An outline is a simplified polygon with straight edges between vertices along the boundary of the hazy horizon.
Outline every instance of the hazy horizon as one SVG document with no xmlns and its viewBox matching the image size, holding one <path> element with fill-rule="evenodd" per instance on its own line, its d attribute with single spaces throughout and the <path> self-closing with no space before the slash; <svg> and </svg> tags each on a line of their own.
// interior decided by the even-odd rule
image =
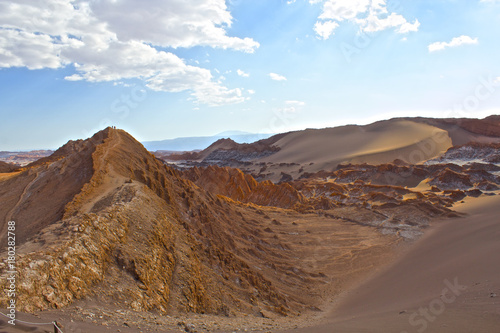
<svg viewBox="0 0 500 333">
<path fill-rule="evenodd" d="M 154 140 L 138 140 L 142 143 L 149 142 L 147 143 L 154 142 L 180 139 L 201 138 L 209 138 L 221 136 L 225 136 L 230 137 L 236 135 L 269 135 L 271 136 L 292 131 L 300 131 L 310 129 L 318 129 L 348 126 L 365 126 L 380 121 L 385 121 L 400 118 L 408 118 L 423 117 L 421 116 L 402 116 L 400 117 L 394 117 L 378 119 L 373 119 L 357 122 L 348 122 L 344 124 L 336 124 L 331 126 L 315 127 L 294 128 L 280 132 L 272 133 L 254 133 L 236 130 L 228 130 L 210 135 L 196 135 L 190 136 L 170 137 Z M 52 147 L 44 147 L 24 148 L 7 150 L 9 149 L 0 149 L 0 151 L 17 152 L 26 152 L 40 150 L 56 150 L 71 140 L 86 140 L 98 132 L 104 130 L 107 126 L 90 133 L 88 137 L 71 137 L 66 140 L 58 140 L 62 142 L 60 145 Z M 428 117 L 436 119 L 455 118 L 463 118 L 476 119 L 478 118 L 466 117 Z M 478 119 L 499 115 L 500 114 L 489 114 L 481 115 Z M 131 132 L 131 134 L 135 137 Z"/>
</svg>

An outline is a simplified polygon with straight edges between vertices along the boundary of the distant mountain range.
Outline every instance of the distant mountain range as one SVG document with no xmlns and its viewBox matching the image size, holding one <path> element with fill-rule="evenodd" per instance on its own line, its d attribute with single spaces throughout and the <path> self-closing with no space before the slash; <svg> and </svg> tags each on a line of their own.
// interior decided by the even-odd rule
<svg viewBox="0 0 500 333">
<path fill-rule="evenodd" d="M 182 151 L 203 150 L 218 140 L 225 138 L 229 138 L 238 143 L 251 143 L 259 140 L 268 138 L 274 134 L 260 134 L 238 131 L 227 131 L 211 136 L 189 137 L 184 137 L 155 141 L 148 141 L 142 142 L 146 149 L 150 151 L 166 150 L 169 151 Z"/>
</svg>

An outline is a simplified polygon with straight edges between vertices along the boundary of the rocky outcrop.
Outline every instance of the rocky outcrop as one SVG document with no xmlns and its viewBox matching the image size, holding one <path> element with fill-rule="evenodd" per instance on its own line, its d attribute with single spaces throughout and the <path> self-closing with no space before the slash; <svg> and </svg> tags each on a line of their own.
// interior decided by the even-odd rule
<svg viewBox="0 0 500 333">
<path fill-rule="evenodd" d="M 243 162 L 266 157 L 271 155 L 275 153 L 275 150 L 256 151 L 242 152 L 239 150 L 218 149 L 213 151 L 203 159 L 204 163 L 212 164 L 216 164 L 221 162 L 225 162 L 236 161 Z"/>
<path fill-rule="evenodd" d="M 340 164 L 335 171 L 330 172 L 322 171 L 312 174 L 304 174 L 300 179 L 311 179 L 316 178 L 331 179 L 338 183 L 344 184 L 353 183 L 358 180 L 379 185 L 406 186 L 412 187 L 417 185 L 429 176 L 429 170 L 423 166 L 417 165 L 410 165 L 391 163 L 387 163 L 378 165 L 374 165 L 366 164 Z"/>
<path fill-rule="evenodd" d="M 276 185 L 269 181 L 258 182 L 250 175 L 244 174 L 241 170 L 227 167 L 210 166 L 206 168 L 199 168 L 195 167 L 183 172 L 184 177 L 191 180 L 197 185 L 212 193 L 226 196 L 234 200 L 245 203 L 251 203 L 262 206 L 269 206 L 285 208 L 291 208 L 297 204 L 304 202 L 304 198 L 300 193 L 287 183 Z"/>
<path fill-rule="evenodd" d="M 450 170 L 450 169 L 446 168 L 446 169 L 438 173 L 430 182 L 431 185 L 434 185 L 441 189 L 456 189 L 465 190 L 470 188 L 474 185 L 472 184 L 470 176 Z"/>
<path fill-rule="evenodd" d="M 500 177 L 495 174 L 500 168 L 496 164 L 480 163 L 473 163 L 462 165 L 451 163 L 438 163 L 434 162 L 424 165 L 408 165 L 392 163 L 379 165 L 359 164 L 349 164 L 339 165 L 336 171 L 330 172 L 323 171 L 313 174 L 304 174 L 299 181 L 305 180 L 311 182 L 315 179 L 320 179 L 332 181 L 338 184 L 352 184 L 357 182 L 368 183 L 373 185 L 377 185 L 415 187 L 426 179 L 429 179 L 429 184 L 434 186 L 439 190 L 452 190 L 456 189 L 463 190 L 470 189 L 476 186 L 478 189 L 491 188 L 495 188 L 496 185 L 500 185 Z"/>
<path fill-rule="evenodd" d="M 223 195 L 238 202 L 286 208 L 290 208 L 301 213 L 316 213 L 339 217 L 336 212 L 352 207 L 353 211 L 349 216 L 342 217 L 351 222 L 379 227 L 381 222 L 387 220 L 398 221 L 392 224 L 384 224 L 383 229 L 390 233 L 398 232 L 402 228 L 407 231 L 402 233 L 403 237 L 413 238 L 422 233 L 420 229 L 428 224 L 431 218 L 448 214 L 452 205 L 459 198 L 431 192 L 425 192 L 413 191 L 404 187 L 392 185 L 378 185 L 366 182 L 361 177 L 338 183 L 334 176 L 346 174 L 346 169 L 364 177 L 378 171 L 383 176 L 385 171 L 393 173 L 401 168 L 406 172 L 412 171 L 411 175 L 425 176 L 429 174 L 425 169 L 411 169 L 407 166 L 391 166 L 387 165 L 373 166 L 364 164 L 345 166 L 333 173 L 322 173 L 326 178 L 311 177 L 286 183 L 274 184 L 268 181 L 258 182 L 252 177 L 236 169 L 212 166 L 205 168 L 194 168 L 184 171 L 183 175 L 208 192 Z M 410 182 L 414 181 L 400 175 L 400 181 L 406 180 Z M 363 207 L 363 213 L 355 209 Z"/>
<path fill-rule="evenodd" d="M 464 162 L 473 161 L 483 161 L 483 163 L 500 163 L 500 143 L 493 143 L 489 144 L 481 143 L 473 143 L 453 147 L 446 151 L 446 153 L 439 158 L 434 160 L 436 162 L 443 163 L 457 161 Z"/>
</svg>

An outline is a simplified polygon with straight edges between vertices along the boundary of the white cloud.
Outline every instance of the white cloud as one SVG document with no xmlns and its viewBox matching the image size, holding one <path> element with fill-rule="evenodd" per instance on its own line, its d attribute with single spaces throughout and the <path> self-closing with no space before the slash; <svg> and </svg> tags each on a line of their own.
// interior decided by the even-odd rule
<svg viewBox="0 0 500 333">
<path fill-rule="evenodd" d="M 138 78 L 144 80 L 151 89 L 172 92 L 190 90 L 198 102 L 213 105 L 243 102 L 242 89 L 229 89 L 214 80 L 209 70 L 189 65 L 172 52 L 163 51 L 158 47 L 170 47 L 174 48 L 200 46 L 237 50 L 251 53 L 260 45 L 251 39 L 226 36 L 226 30 L 231 24 L 232 19 L 224 0 L 149 0 L 145 1 L 121 0 L 105 0 L 89 2 L 65 0 L 48 0 L 41 2 L 26 0 L 11 1 L 0 0 L 0 67 L 26 67 L 30 69 L 59 68 L 73 63 L 76 73 L 65 77 L 68 81 L 84 80 L 94 82 Z"/>
<path fill-rule="evenodd" d="M 323 3 L 322 11 L 314 27 L 315 32 L 323 39 L 328 39 L 339 25 L 339 23 L 347 20 L 356 23 L 363 32 L 375 32 L 393 28 L 399 33 L 406 33 L 414 31 L 418 31 L 420 24 L 417 19 L 412 23 L 408 22 L 403 16 L 394 12 L 389 12 L 387 8 L 386 0 L 310 0 L 310 4 Z"/>
<path fill-rule="evenodd" d="M 248 94 L 252 95 L 256 93 L 256 91 L 251 89 L 249 89 L 247 90 Z"/>
<path fill-rule="evenodd" d="M 478 39 L 476 38 L 472 38 L 469 36 L 464 35 L 457 37 L 453 38 L 450 42 L 436 42 L 429 45 L 428 48 L 429 52 L 433 52 L 443 50 L 450 47 L 457 47 L 462 45 L 473 44 L 478 44 Z"/>
<path fill-rule="evenodd" d="M 151 43 L 155 45 L 175 48 L 182 47 L 205 46 L 234 49 L 252 53 L 259 44 L 249 38 L 239 39 L 241 38 L 227 36 L 225 28 L 230 27 L 232 19 L 224 0 L 150 0 L 146 1 L 128 0 L 102 0 L 93 3 L 92 8 L 94 14 L 101 22 L 106 22 L 111 30 L 117 32 L 117 36 L 121 41 L 136 40 Z"/>
<path fill-rule="evenodd" d="M 63 66 L 63 62 L 59 55 L 61 49 L 60 45 L 56 44 L 53 38 L 47 35 L 40 36 L 30 32 L 6 29 L 0 29 L 0 67 L 19 67 L 23 66 L 32 69 L 50 68 L 55 69 Z"/>
<path fill-rule="evenodd" d="M 250 74 L 245 72 L 242 70 L 238 69 L 237 72 L 238 75 L 242 77 L 249 77 L 250 75 Z"/>
<path fill-rule="evenodd" d="M 243 97 L 242 94 L 243 90 L 239 88 L 231 89 L 217 84 L 213 82 L 207 82 L 194 89 L 193 95 L 199 103 L 203 104 L 207 104 L 211 106 L 218 106 L 228 104 L 234 104 L 242 102 L 249 99 L 247 97 Z"/>
<path fill-rule="evenodd" d="M 269 73 L 269 77 L 273 80 L 278 81 L 285 81 L 287 80 L 286 77 L 283 76 L 275 73 Z"/>
<path fill-rule="evenodd" d="M 319 21 L 315 23 L 314 29 L 318 36 L 324 39 L 328 39 L 333 33 L 334 31 L 339 25 L 338 23 L 334 21 L 329 20 L 327 21 L 321 22 Z"/>
<path fill-rule="evenodd" d="M 371 12 L 368 16 L 364 18 L 355 20 L 365 32 L 375 32 L 385 30 L 391 28 L 396 28 L 397 33 L 407 33 L 413 31 L 418 31 L 420 24 L 418 20 L 413 23 L 407 22 L 405 18 L 401 15 L 393 13 L 383 18 L 379 17 L 375 12 Z"/>
</svg>

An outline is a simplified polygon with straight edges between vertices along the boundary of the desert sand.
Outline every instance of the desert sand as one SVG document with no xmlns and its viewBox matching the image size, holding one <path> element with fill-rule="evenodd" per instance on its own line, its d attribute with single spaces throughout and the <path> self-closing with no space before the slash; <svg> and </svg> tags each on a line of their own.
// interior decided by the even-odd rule
<svg viewBox="0 0 500 333">
<path fill-rule="evenodd" d="M 309 332 L 313 333 L 330 332 L 438 332 L 443 333 L 472 332 L 483 333 L 500 332 L 500 232 L 500 198 L 495 196 L 470 200 L 456 209 L 468 213 L 467 217 L 444 221 L 435 221 L 431 229 L 405 253 L 381 273 L 346 293 L 342 299 L 336 303 L 325 317 L 325 323 L 287 332 Z"/>
<path fill-rule="evenodd" d="M 432 157 L 444 151 L 451 146 L 451 141 L 446 132 L 436 127 L 403 120 L 391 120 L 364 126 L 347 126 L 317 130 L 314 129 L 292 133 L 279 140 L 275 144 L 282 149 L 277 153 L 263 160 L 271 162 L 308 163 L 315 163 L 314 170 L 329 170 L 333 168 L 339 163 L 345 161 L 378 163 L 395 160 L 396 158 L 405 159 L 413 158 L 415 163 Z M 429 146 L 428 150 L 417 156 L 410 156 L 411 152 L 415 150 L 420 145 Z"/>
</svg>

